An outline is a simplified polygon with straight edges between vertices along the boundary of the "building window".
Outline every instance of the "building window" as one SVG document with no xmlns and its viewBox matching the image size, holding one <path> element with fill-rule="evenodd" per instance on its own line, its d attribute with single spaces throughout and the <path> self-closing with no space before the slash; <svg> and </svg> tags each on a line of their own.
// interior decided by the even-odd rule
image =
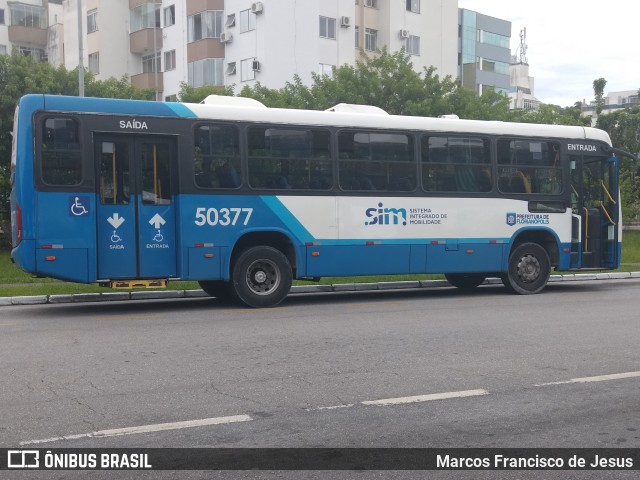
<svg viewBox="0 0 640 480">
<path fill-rule="evenodd" d="M 336 39 L 336 19 L 327 17 L 320 16 L 319 19 L 320 33 L 320 37 L 325 38 L 332 39 Z"/>
<path fill-rule="evenodd" d="M 175 24 L 175 5 L 171 5 L 171 6 L 164 8 L 164 27 L 166 27 L 171 26 Z"/>
<path fill-rule="evenodd" d="M 505 75 L 509 75 L 509 64 L 504 62 L 496 61 L 482 58 L 480 62 L 479 69 L 483 71 L 492 72 Z"/>
<path fill-rule="evenodd" d="M 177 96 L 178 95 L 175 94 L 171 95 L 165 96 L 165 102 L 177 102 Z"/>
<path fill-rule="evenodd" d="M 5 23 L 5 16 L 4 9 L 0 9 L 0 25 L 4 25 Z"/>
<path fill-rule="evenodd" d="M 45 62 L 47 61 L 47 56 L 45 50 L 40 48 L 30 47 L 26 46 L 14 45 L 14 50 L 16 50 L 23 55 L 28 56 L 33 56 L 34 60 L 40 62 L 40 61 Z"/>
<path fill-rule="evenodd" d="M 188 41 L 189 43 L 208 38 L 219 38 L 223 30 L 223 21 L 224 11 L 206 11 L 201 13 L 188 17 Z"/>
<path fill-rule="evenodd" d="M 97 9 L 92 9 L 94 10 L 90 10 L 87 14 L 87 33 L 92 33 L 98 31 L 98 13 Z"/>
<path fill-rule="evenodd" d="M 334 67 L 335 69 L 334 65 L 320 63 L 319 66 L 319 72 L 318 72 L 320 75 L 332 77 L 333 75 Z"/>
<path fill-rule="evenodd" d="M 223 85 L 224 83 L 223 73 L 224 63 L 224 59 L 220 58 L 211 58 L 189 63 L 188 66 L 188 82 L 190 86 L 197 87 L 205 85 Z"/>
<path fill-rule="evenodd" d="M 165 71 L 175 70 L 176 68 L 176 52 L 175 50 L 171 50 L 164 53 Z"/>
<path fill-rule="evenodd" d="M 364 0 L 364 5 L 367 7 L 377 8 L 378 6 L 378 0 Z"/>
<path fill-rule="evenodd" d="M 142 67 L 143 73 L 152 73 L 161 71 L 160 58 L 161 55 L 159 51 L 155 54 L 143 55 L 142 58 Z"/>
<path fill-rule="evenodd" d="M 231 75 L 235 75 L 236 73 L 237 68 L 236 67 L 236 62 L 229 62 L 227 65 L 226 71 L 226 75 L 230 76 Z"/>
<path fill-rule="evenodd" d="M 130 11 L 130 23 L 131 33 L 133 33 L 146 28 L 160 28 L 160 5 L 148 3 L 138 6 Z"/>
<path fill-rule="evenodd" d="M 240 31 L 241 33 L 249 31 L 252 31 L 256 29 L 256 15 L 249 10 L 244 10 L 240 12 Z"/>
<path fill-rule="evenodd" d="M 94 74 L 98 74 L 100 73 L 99 68 L 99 52 L 95 52 L 88 55 L 88 68 L 90 72 Z"/>
<path fill-rule="evenodd" d="M 407 54 L 414 55 L 420 55 L 420 37 L 418 36 L 410 35 L 406 40 L 405 49 Z"/>
<path fill-rule="evenodd" d="M 248 58 L 250 59 L 245 59 L 241 61 L 241 81 L 249 81 L 255 79 L 255 70 L 253 69 L 253 65 L 255 61 L 255 58 Z"/>
<path fill-rule="evenodd" d="M 236 23 L 236 15 L 234 14 L 230 14 L 226 16 L 228 17 L 227 18 L 225 23 L 225 27 L 228 28 L 234 27 Z"/>
<path fill-rule="evenodd" d="M 377 39 L 378 31 L 373 29 L 365 28 L 365 50 L 375 52 L 377 49 Z"/>
<path fill-rule="evenodd" d="M 355 34 L 355 48 L 358 49 L 360 48 L 360 28 L 359 26 L 355 26 L 354 30 Z"/>
<path fill-rule="evenodd" d="M 420 13 L 420 0 L 406 0 L 406 10 L 415 13 Z"/>
<path fill-rule="evenodd" d="M 13 4 L 9 3 L 11 22 L 11 26 L 23 26 L 33 28 L 47 29 L 48 25 L 47 12 L 45 8 L 32 5 L 18 4 L 20 3 Z"/>
<path fill-rule="evenodd" d="M 510 48 L 510 37 L 486 31 L 480 30 L 479 32 L 480 38 L 480 42 L 486 44 L 497 46 L 503 48 Z"/>
</svg>

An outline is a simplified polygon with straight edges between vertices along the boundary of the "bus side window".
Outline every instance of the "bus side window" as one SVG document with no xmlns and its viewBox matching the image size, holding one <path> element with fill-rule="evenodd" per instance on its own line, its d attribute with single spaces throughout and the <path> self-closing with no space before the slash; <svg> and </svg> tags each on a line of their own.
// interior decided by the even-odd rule
<svg viewBox="0 0 640 480">
<path fill-rule="evenodd" d="M 488 139 L 476 137 L 450 136 L 424 136 L 421 141 L 423 189 L 430 192 L 488 192 L 493 189 L 491 169 L 490 146 Z"/>
<path fill-rule="evenodd" d="M 414 156 L 414 140 L 412 136 L 405 133 L 371 131 L 363 132 L 342 131 L 338 137 L 339 159 L 338 166 L 339 170 L 340 186 L 342 190 L 381 191 L 387 191 L 408 192 L 416 189 L 416 164 Z"/>
<path fill-rule="evenodd" d="M 81 184 L 82 174 L 81 154 L 77 121 L 67 118 L 46 118 L 42 124 L 41 170 L 42 179 L 45 184 L 52 186 L 69 186 Z"/>
<path fill-rule="evenodd" d="M 248 157 L 248 163 L 249 183 L 252 188 L 276 190 L 329 190 L 333 184 L 332 175 L 331 146 L 330 133 L 325 129 L 270 127 L 253 127 L 248 129 L 249 148 Z"/>
<path fill-rule="evenodd" d="M 208 124 L 197 126 L 194 136 L 195 149 L 194 168 L 194 181 L 198 187 L 206 189 L 238 189 L 241 184 L 241 168 L 238 130 L 235 126 L 227 125 Z"/>
<path fill-rule="evenodd" d="M 498 141 L 498 166 L 499 188 L 502 193 L 560 194 L 562 190 L 562 170 L 560 166 L 560 147 L 558 143 L 539 140 L 520 140 L 504 139 Z"/>
</svg>

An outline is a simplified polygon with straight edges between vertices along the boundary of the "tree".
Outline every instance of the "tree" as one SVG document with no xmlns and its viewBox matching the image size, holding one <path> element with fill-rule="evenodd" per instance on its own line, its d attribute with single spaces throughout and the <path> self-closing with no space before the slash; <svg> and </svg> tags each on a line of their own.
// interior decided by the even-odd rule
<svg viewBox="0 0 640 480">
<path fill-rule="evenodd" d="M 640 106 L 632 106 L 599 116 L 596 126 L 608 132 L 615 147 L 639 156 L 640 152 Z M 640 183 L 636 177 L 637 171 L 637 162 L 625 157 L 620 161 L 620 186 L 623 205 L 623 216 L 625 220 L 636 219 L 640 211 Z"/>
<path fill-rule="evenodd" d="M 594 80 L 593 85 L 596 107 L 595 113 L 598 117 L 602 111 L 604 104 L 604 90 L 607 82 L 605 78 L 601 78 Z"/>
<path fill-rule="evenodd" d="M 185 82 L 180 82 L 180 90 L 177 97 L 180 102 L 189 103 L 199 103 L 204 100 L 207 96 L 212 95 L 233 96 L 234 87 L 225 87 L 209 85 L 205 85 L 200 87 L 194 87 Z"/>
<path fill-rule="evenodd" d="M 579 102 L 573 107 L 561 107 L 556 105 L 542 104 L 538 111 L 530 111 L 522 110 L 513 112 L 510 120 L 526 123 L 548 124 L 559 125 L 591 126 L 591 117 L 581 117 L 581 103 Z"/>
<path fill-rule="evenodd" d="M 458 82 L 449 76 L 440 78 L 433 66 L 421 72 L 415 72 L 409 55 L 402 51 L 391 54 L 385 48 L 372 57 L 365 55 L 354 65 L 345 65 L 335 68 L 332 76 L 313 73 L 313 83 L 310 88 L 304 85 L 297 75 L 281 89 L 270 89 L 258 83 L 252 87 L 246 86 L 241 90 L 240 95 L 258 100 L 270 107 L 298 108 L 323 110 L 339 103 L 374 105 L 394 115 L 436 116 L 455 113 L 462 118 L 505 120 L 509 118 L 508 97 L 496 92 L 488 92 L 482 96 L 477 96 L 474 92 L 462 88 Z"/>
</svg>

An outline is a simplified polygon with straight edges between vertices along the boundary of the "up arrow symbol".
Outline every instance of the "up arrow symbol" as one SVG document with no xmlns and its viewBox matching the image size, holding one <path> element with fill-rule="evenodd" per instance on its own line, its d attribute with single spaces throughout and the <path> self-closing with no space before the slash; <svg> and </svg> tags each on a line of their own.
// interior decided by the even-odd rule
<svg viewBox="0 0 640 480">
<path fill-rule="evenodd" d="M 122 224 L 125 220 L 124 218 L 120 217 L 118 213 L 114 213 L 112 216 L 107 218 L 107 221 L 112 225 L 114 229 L 118 229 Z"/>
<path fill-rule="evenodd" d="M 163 217 L 156 213 L 149 221 L 149 224 L 153 225 L 155 229 L 159 229 L 160 227 L 166 223 L 166 222 Z"/>
</svg>

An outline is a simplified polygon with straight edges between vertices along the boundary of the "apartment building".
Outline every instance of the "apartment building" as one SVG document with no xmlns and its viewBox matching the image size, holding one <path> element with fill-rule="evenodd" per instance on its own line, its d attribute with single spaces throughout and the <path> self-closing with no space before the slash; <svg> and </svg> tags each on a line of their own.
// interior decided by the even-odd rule
<svg viewBox="0 0 640 480">
<path fill-rule="evenodd" d="M 33 5 L 42 12 L 36 26 L 29 27 L 31 43 L 12 43 L 23 48 L 39 48 L 41 57 L 72 70 L 79 64 L 80 46 L 78 39 L 78 1 L 81 6 L 83 64 L 100 79 L 128 75 L 135 86 L 156 89 L 158 99 L 174 100 L 183 81 L 195 86 L 208 84 L 234 86 L 237 93 L 244 86 L 259 83 L 270 88 L 281 88 L 297 74 L 306 85 L 312 83 L 312 73 L 331 75 L 334 67 L 355 63 L 362 53 L 375 56 L 375 50 L 385 47 L 392 53 L 404 48 L 410 57 L 417 72 L 433 65 L 440 76 L 459 75 L 479 92 L 488 85 L 508 90 L 508 69 L 505 86 L 501 74 L 502 48 L 508 52 L 510 23 L 473 13 L 477 19 L 474 25 L 480 36 L 472 56 L 480 58 L 478 67 L 468 71 L 458 67 L 458 58 L 468 58 L 469 51 L 458 46 L 466 40 L 458 35 L 459 14 L 456 1 L 450 0 L 62 0 L 56 0 L 55 19 L 49 12 L 55 0 L 27 0 L 15 2 L 0 1 L 0 5 Z M 2 19 L 0 15 L 0 50 L 3 44 Z M 501 55 L 492 55 L 496 47 Z"/>
<path fill-rule="evenodd" d="M 157 89 L 159 99 L 174 99 L 184 81 L 196 87 L 207 84 L 235 86 L 237 92 L 245 85 L 261 84 L 271 88 L 280 88 L 297 73 L 307 85 L 312 82 L 312 73 L 331 74 L 333 67 L 357 62 L 361 49 L 371 54 L 385 45 L 392 53 L 404 47 L 410 55 L 417 72 L 434 65 L 440 75 L 456 75 L 457 27 L 457 2 L 447 0 L 264 0 L 82 0 L 84 48 L 84 64 L 100 78 L 129 76 L 135 86 Z M 63 0 L 64 18 L 64 64 L 68 69 L 78 66 L 77 0 Z"/>
</svg>

